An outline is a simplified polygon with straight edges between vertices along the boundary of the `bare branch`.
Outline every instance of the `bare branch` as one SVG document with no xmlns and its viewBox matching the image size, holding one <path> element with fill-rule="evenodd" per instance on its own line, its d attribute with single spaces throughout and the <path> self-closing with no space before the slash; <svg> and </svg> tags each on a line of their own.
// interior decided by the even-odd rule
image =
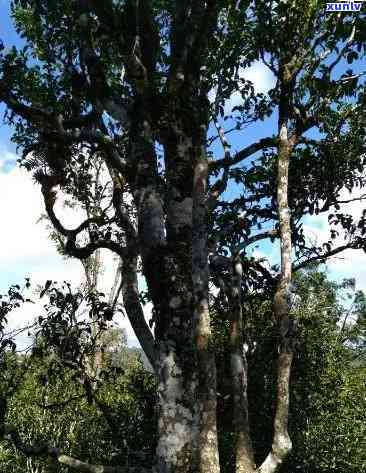
<svg viewBox="0 0 366 473">
<path fill-rule="evenodd" d="M 246 241 L 240 245 L 239 246 L 239 251 L 240 251 L 246 247 L 258 241 L 269 238 L 277 238 L 279 235 L 279 230 L 277 229 L 272 229 L 274 230 L 269 230 L 265 232 L 254 235 L 248 237 Z"/>
<path fill-rule="evenodd" d="M 85 259 L 89 257 L 97 250 L 102 248 L 107 249 L 117 254 L 121 257 L 125 257 L 127 254 L 127 248 L 121 246 L 117 243 L 113 241 L 107 240 L 98 239 L 82 247 L 77 247 L 74 239 L 68 239 L 65 246 L 65 251 L 71 256 L 73 256 L 79 259 Z"/>
<path fill-rule="evenodd" d="M 346 200 L 337 200 L 336 203 L 339 204 L 346 204 L 351 203 L 357 201 L 361 201 L 366 200 L 366 194 L 364 194 L 361 196 Z"/>
<path fill-rule="evenodd" d="M 227 167 L 230 167 L 241 162 L 255 153 L 263 149 L 275 146 L 277 141 L 275 137 L 269 137 L 261 139 L 257 142 L 250 145 L 237 153 L 231 158 L 227 158 L 225 157 L 222 159 L 210 162 L 210 171 L 217 170 Z"/>
<path fill-rule="evenodd" d="M 224 168 L 224 169 L 222 178 L 217 181 L 213 186 L 209 195 L 207 204 L 208 210 L 212 210 L 221 194 L 225 192 L 228 183 L 229 177 L 229 173 L 230 167 L 228 166 Z M 231 146 L 227 140 L 225 134 L 225 130 L 219 125 L 214 118 L 214 122 L 222 145 L 224 150 L 224 159 L 231 160 L 231 155 L 230 150 Z"/>
<path fill-rule="evenodd" d="M 44 198 L 45 205 L 48 216 L 55 229 L 67 239 L 65 246 L 66 253 L 79 259 L 85 259 L 91 256 L 97 249 L 102 248 L 108 249 L 122 257 L 126 255 L 126 249 L 116 242 L 104 239 L 97 239 L 82 247 L 78 247 L 76 244 L 76 238 L 81 231 L 88 228 L 89 223 L 96 223 L 104 225 L 111 222 L 106 221 L 104 217 L 88 219 L 80 225 L 75 230 L 69 230 L 65 228 L 55 214 L 54 210 L 54 206 L 56 198 L 56 194 L 45 181 L 42 186 L 42 191 Z"/>
<path fill-rule="evenodd" d="M 122 260 L 122 269 L 121 273 L 122 279 L 121 283 L 124 306 L 131 325 L 139 342 L 151 365 L 155 370 L 156 366 L 156 359 L 155 340 L 146 322 L 144 314 L 139 297 L 137 274 L 137 258 L 129 256 Z"/>
<path fill-rule="evenodd" d="M 304 261 L 293 266 L 292 270 L 295 272 L 308 266 L 313 263 L 324 263 L 327 259 L 340 253 L 348 249 L 363 249 L 363 245 L 361 241 L 355 241 L 349 243 L 345 245 L 340 246 L 334 249 L 324 253 L 311 257 Z"/>
<path fill-rule="evenodd" d="M 338 83 L 344 83 L 349 81 L 352 80 L 359 78 L 365 75 L 366 73 L 366 71 L 363 71 L 359 73 L 354 75 L 345 77 L 335 82 Z"/>
</svg>

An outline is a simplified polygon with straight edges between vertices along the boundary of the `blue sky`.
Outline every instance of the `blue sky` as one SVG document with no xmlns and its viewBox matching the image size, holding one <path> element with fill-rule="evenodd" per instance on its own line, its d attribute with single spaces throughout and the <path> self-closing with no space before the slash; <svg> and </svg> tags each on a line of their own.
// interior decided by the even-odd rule
<svg viewBox="0 0 366 473">
<path fill-rule="evenodd" d="M 2 124 L 0 130 L 0 208 L 2 219 L 2 226 L 0 236 L 0 292 L 5 291 L 12 283 L 19 283 L 29 274 L 36 283 L 43 284 L 46 279 L 61 280 L 67 279 L 77 283 L 81 281 L 82 269 L 78 261 L 62 259 L 48 238 L 49 233 L 44 222 L 37 222 L 44 211 L 40 190 L 32 181 L 30 176 L 16 167 L 15 145 L 10 142 L 11 130 Z M 332 278 L 339 280 L 345 277 L 356 277 L 357 287 L 366 290 L 366 255 L 360 251 L 349 251 L 327 265 Z M 243 132 L 230 135 L 229 139 L 234 152 L 263 137 L 272 135 L 275 131 L 275 116 Z M 250 70 L 245 72 L 244 77 L 252 81 L 258 92 L 269 90 L 273 84 L 274 78 L 264 64 L 257 62 Z M 0 0 L 0 36 L 7 47 L 20 44 L 9 17 L 9 2 Z M 328 235 L 326 215 L 304 220 L 309 235 L 314 238 L 326 238 Z M 278 246 L 268 242 L 252 248 L 254 254 L 267 257 L 273 263 L 279 260 Z M 71 225 L 79 221 L 80 215 L 73 215 L 68 211 L 62 210 L 62 218 Z M 357 202 L 347 206 L 347 210 L 355 215 L 361 214 L 363 204 Z M 110 287 L 115 273 L 109 270 L 105 272 L 104 282 L 105 288 Z M 18 314 L 19 320 L 13 323 L 18 324 L 31 317 L 30 312 Z M 110 255 L 106 255 L 107 269 L 116 265 Z M 218 141 L 215 146 L 218 155 L 223 154 Z M 128 328 L 130 342 L 135 343 L 134 335 Z M 0 113 L 5 110 L 1 104 Z M 237 97 L 232 97 L 233 104 Z"/>
<path fill-rule="evenodd" d="M 10 19 L 10 2 L 6 0 L 0 0 L 0 37 L 4 42 L 5 47 L 9 47 L 12 45 L 17 45 L 21 44 L 18 36 L 16 32 Z M 15 152 L 15 146 L 10 142 L 11 134 L 11 130 L 7 127 L 2 124 L 0 128 L 0 150 L 4 150 L 3 149 Z M 2 116 L 4 112 L 4 108 L 3 104 L 0 104 L 0 113 Z"/>
</svg>

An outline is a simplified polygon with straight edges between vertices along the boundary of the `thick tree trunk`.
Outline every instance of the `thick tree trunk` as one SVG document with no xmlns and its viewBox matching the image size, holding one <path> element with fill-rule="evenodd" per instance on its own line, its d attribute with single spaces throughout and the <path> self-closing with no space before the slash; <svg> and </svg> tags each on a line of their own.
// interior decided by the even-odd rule
<svg viewBox="0 0 366 473">
<path fill-rule="evenodd" d="M 164 273 L 158 276 L 166 279 L 162 287 L 164 292 L 160 301 L 160 307 L 156 305 L 157 315 L 155 334 L 158 354 L 157 364 L 158 380 L 158 400 L 159 404 L 158 421 L 157 472 L 162 473 L 194 473 L 198 472 L 196 441 L 198 432 L 197 383 L 197 360 L 193 337 L 192 286 L 187 269 L 168 256 L 165 260 Z"/>
<path fill-rule="evenodd" d="M 191 180 L 188 175 L 187 148 L 183 146 L 172 146 L 171 140 L 166 159 L 175 171 L 170 173 L 167 164 L 167 187 L 169 195 L 167 201 L 167 209 L 163 209 L 164 199 L 161 194 L 155 149 L 151 129 L 145 116 L 140 116 L 142 112 L 137 106 L 132 121 L 134 128 L 131 132 L 130 150 L 135 157 L 136 166 L 131 171 L 130 180 L 138 216 L 138 244 L 142 259 L 143 271 L 153 305 L 153 319 L 155 323 L 155 346 L 153 351 L 156 358 L 155 367 L 158 380 L 158 440 L 155 469 L 157 473 L 197 473 L 197 465 L 194 439 L 198 430 L 198 411 L 196 403 L 197 377 L 197 366 L 193 340 L 193 314 L 191 268 L 192 199 L 193 167 L 190 167 Z M 124 298 L 131 303 L 131 313 L 138 314 L 136 279 L 132 271 L 129 278 L 125 280 Z M 180 163 L 175 168 L 171 161 Z"/>
<path fill-rule="evenodd" d="M 159 383 L 158 387 L 159 403 L 158 438 L 156 472 L 161 473 L 194 473 L 198 472 L 195 447 L 195 439 L 198 426 L 197 408 L 195 404 L 195 399 L 197 384 L 197 379 L 192 361 L 192 354 L 187 346 L 182 349 L 171 339 L 159 342 L 158 369 Z M 193 368 L 190 372 L 189 366 Z"/>
<path fill-rule="evenodd" d="M 159 399 L 160 405 L 157 458 L 157 466 L 159 473 L 220 473 L 218 453 L 216 421 L 216 369 L 212 345 L 208 301 L 207 215 L 206 200 L 207 178 L 207 162 L 203 142 L 186 135 L 184 128 L 177 124 L 166 143 L 167 176 L 169 193 L 167 215 L 167 246 L 163 280 L 164 292 L 160 301 L 160 308 L 164 308 L 157 317 L 156 331 L 159 356 Z M 170 248 L 174 248 L 174 252 L 170 252 Z"/>
</svg>

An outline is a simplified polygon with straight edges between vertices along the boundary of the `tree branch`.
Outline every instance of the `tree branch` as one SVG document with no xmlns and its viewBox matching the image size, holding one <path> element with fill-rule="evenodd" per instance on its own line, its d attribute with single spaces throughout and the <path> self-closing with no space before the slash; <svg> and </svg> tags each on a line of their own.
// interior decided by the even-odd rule
<svg viewBox="0 0 366 473">
<path fill-rule="evenodd" d="M 135 257 L 128 257 L 122 260 L 122 268 L 121 272 L 122 278 L 122 292 L 125 309 L 129 320 L 137 338 L 139 341 L 143 350 L 154 370 L 156 369 L 156 359 L 155 340 L 146 322 L 145 317 L 139 298 L 138 282 L 136 273 L 137 267 L 137 261 Z"/>
<path fill-rule="evenodd" d="M 254 235 L 251 236 L 247 238 L 247 240 L 238 247 L 239 251 L 240 251 L 250 245 L 258 241 L 269 238 L 277 238 L 279 235 L 279 230 L 277 229 L 272 229 L 274 230 L 269 230 L 265 232 Z"/>
<path fill-rule="evenodd" d="M 241 162 L 255 153 L 263 149 L 276 146 L 277 141 L 275 137 L 268 137 L 260 140 L 256 143 L 250 145 L 237 153 L 232 157 L 225 157 L 222 159 L 210 162 L 210 171 L 219 170 L 222 168 L 230 167 Z"/>
<path fill-rule="evenodd" d="M 364 245 L 361 241 L 356 241 L 350 243 L 346 245 L 343 245 L 325 253 L 311 257 L 304 261 L 296 265 L 294 265 L 292 270 L 295 272 L 299 270 L 304 268 L 309 265 L 316 262 L 325 262 L 329 258 L 338 254 L 348 249 L 363 249 Z"/>
<path fill-rule="evenodd" d="M 151 470 L 139 467 L 115 467 L 90 464 L 79 460 L 70 456 L 62 454 L 58 448 L 52 447 L 45 443 L 41 443 L 37 445 L 28 445 L 23 442 L 17 430 L 13 426 L 7 425 L 0 425 L 0 440 L 4 439 L 10 441 L 17 450 L 27 457 L 40 457 L 49 458 L 60 464 L 85 473 L 151 473 Z"/>
<path fill-rule="evenodd" d="M 103 217 L 99 218 L 90 218 L 85 221 L 75 229 L 69 230 L 65 228 L 55 214 L 54 210 L 54 206 L 56 198 L 56 194 L 45 180 L 42 185 L 42 191 L 44 198 L 45 206 L 47 214 L 52 224 L 56 230 L 67 239 L 65 246 L 65 250 L 68 255 L 73 256 L 79 259 L 85 259 L 91 256 L 97 249 L 102 248 L 108 249 L 122 257 L 126 256 L 127 252 L 126 248 L 111 240 L 97 239 L 82 247 L 78 247 L 76 244 L 76 238 L 79 233 L 88 228 L 89 223 L 107 224 Z"/>
<path fill-rule="evenodd" d="M 121 172 L 124 172 L 126 163 L 118 151 L 115 145 L 109 136 L 96 129 L 84 128 L 75 128 L 71 130 L 74 126 L 87 125 L 96 118 L 95 112 L 84 116 L 81 116 L 71 120 L 64 120 L 62 116 L 50 113 L 40 108 L 28 106 L 22 103 L 12 94 L 7 90 L 2 80 L 0 83 L 0 99 L 14 112 L 22 118 L 34 124 L 38 124 L 43 131 L 46 137 L 52 138 L 59 137 L 69 144 L 87 142 L 97 144 L 106 152 L 106 156 L 111 166 Z M 113 116 L 113 112 L 106 107 L 107 112 Z"/>
<path fill-rule="evenodd" d="M 65 251 L 71 256 L 75 257 L 79 259 L 85 259 L 91 256 L 96 250 L 101 248 L 109 250 L 117 254 L 121 257 L 127 256 L 127 247 L 122 247 L 116 242 L 98 239 L 82 247 L 76 246 L 75 240 L 69 239 L 66 243 L 65 247 Z"/>
<path fill-rule="evenodd" d="M 353 203 L 351 202 L 366 200 L 366 194 L 364 194 L 361 196 L 346 200 L 337 200 L 336 203 L 339 204 L 344 204 Z"/>
</svg>

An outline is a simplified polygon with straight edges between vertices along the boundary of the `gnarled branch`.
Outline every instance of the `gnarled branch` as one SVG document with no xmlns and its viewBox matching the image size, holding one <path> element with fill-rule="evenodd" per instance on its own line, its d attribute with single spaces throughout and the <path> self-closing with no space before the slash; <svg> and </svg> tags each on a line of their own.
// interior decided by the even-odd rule
<svg viewBox="0 0 366 473">
<path fill-rule="evenodd" d="M 55 214 L 54 209 L 55 197 L 55 192 L 44 184 L 42 187 L 42 191 L 44 198 L 46 210 L 49 218 L 55 229 L 66 238 L 65 250 L 68 255 L 73 256 L 79 259 L 85 259 L 91 256 L 97 249 L 102 248 L 108 249 L 122 257 L 126 255 L 126 248 L 111 240 L 97 239 L 82 247 L 76 246 L 76 238 L 79 233 L 88 227 L 89 223 L 98 223 L 105 222 L 104 218 L 99 219 L 93 218 L 85 221 L 75 229 L 69 230 L 65 228 Z"/>
<path fill-rule="evenodd" d="M 28 445 L 23 442 L 18 431 L 12 425 L 0 425 L 0 440 L 7 440 L 21 453 L 27 457 L 49 458 L 60 464 L 85 473 L 151 473 L 151 470 L 145 468 L 135 467 L 116 467 L 99 465 L 95 465 L 85 462 L 64 454 L 57 448 L 51 447 L 46 443 L 43 442 L 35 445 Z"/>
</svg>

